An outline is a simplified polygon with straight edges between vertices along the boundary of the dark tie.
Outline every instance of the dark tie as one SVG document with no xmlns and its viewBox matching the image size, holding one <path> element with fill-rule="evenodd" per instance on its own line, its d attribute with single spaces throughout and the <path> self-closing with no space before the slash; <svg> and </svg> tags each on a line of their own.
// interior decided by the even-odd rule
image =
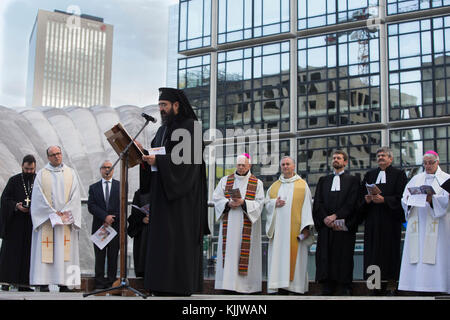
<svg viewBox="0 0 450 320">
<path fill-rule="evenodd" d="M 109 201 L 110 194 L 109 187 L 109 182 L 111 181 L 105 181 L 106 186 L 105 187 L 105 197 L 106 209 L 108 209 Z"/>
</svg>

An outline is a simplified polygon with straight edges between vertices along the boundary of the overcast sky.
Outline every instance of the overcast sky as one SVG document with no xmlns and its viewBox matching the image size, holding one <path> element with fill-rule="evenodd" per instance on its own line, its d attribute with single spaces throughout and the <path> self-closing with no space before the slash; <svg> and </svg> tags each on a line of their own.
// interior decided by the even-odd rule
<svg viewBox="0 0 450 320">
<path fill-rule="evenodd" d="M 158 96 L 157 89 L 166 84 L 167 47 L 168 37 L 168 9 L 170 5 L 177 4 L 179 0 L 0 0 L 0 105 L 11 107 L 25 106 L 25 98 L 30 35 L 39 9 L 51 11 L 55 9 L 67 11 L 70 6 L 77 5 L 83 14 L 87 14 L 103 18 L 105 23 L 113 25 L 114 29 L 111 100 L 112 107 L 128 104 L 142 107 L 151 104 L 156 104 Z"/>
</svg>

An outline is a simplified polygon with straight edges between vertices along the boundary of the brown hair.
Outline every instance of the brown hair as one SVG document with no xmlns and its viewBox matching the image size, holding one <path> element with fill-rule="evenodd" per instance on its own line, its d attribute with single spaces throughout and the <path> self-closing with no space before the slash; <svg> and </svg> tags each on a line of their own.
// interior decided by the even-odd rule
<svg viewBox="0 0 450 320">
<path fill-rule="evenodd" d="M 335 151 L 334 150 L 333 155 L 336 154 L 341 154 L 343 156 L 344 160 L 344 161 L 348 161 L 348 156 L 346 152 L 342 150 L 339 149 Z"/>
</svg>

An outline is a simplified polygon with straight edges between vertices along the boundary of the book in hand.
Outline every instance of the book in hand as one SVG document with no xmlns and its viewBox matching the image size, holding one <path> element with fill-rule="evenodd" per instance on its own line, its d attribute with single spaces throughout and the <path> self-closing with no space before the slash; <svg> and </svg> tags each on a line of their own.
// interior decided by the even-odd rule
<svg viewBox="0 0 450 320">
<path fill-rule="evenodd" d="M 408 187 L 408 189 L 411 195 L 425 194 L 430 195 L 436 194 L 432 186 L 428 185 L 423 185 L 419 187 Z"/>
<path fill-rule="evenodd" d="M 240 189 L 236 188 L 237 189 L 231 189 L 229 192 L 229 196 L 230 194 L 231 199 L 239 199 L 243 198 L 241 196 Z"/>
<path fill-rule="evenodd" d="M 367 184 L 366 182 L 366 188 L 368 192 L 368 195 L 376 195 L 381 194 L 381 190 L 375 185 L 377 184 Z"/>
<path fill-rule="evenodd" d="M 141 207 L 137 206 L 133 204 L 131 206 L 144 214 L 148 216 L 150 214 L 149 209 L 149 204 L 147 204 Z"/>
<path fill-rule="evenodd" d="M 91 236 L 91 239 L 96 246 L 101 250 L 116 236 L 117 232 L 110 226 L 107 226 L 103 225 Z"/>
</svg>

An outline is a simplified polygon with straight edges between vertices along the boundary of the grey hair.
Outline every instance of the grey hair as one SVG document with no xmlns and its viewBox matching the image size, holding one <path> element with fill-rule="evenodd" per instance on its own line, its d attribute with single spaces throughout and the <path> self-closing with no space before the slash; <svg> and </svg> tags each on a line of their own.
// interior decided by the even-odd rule
<svg viewBox="0 0 450 320">
<path fill-rule="evenodd" d="M 280 165 L 281 163 L 284 159 L 291 159 L 294 165 L 296 164 L 296 162 L 292 157 L 288 156 L 283 156 L 280 161 Z"/>
<path fill-rule="evenodd" d="M 110 162 L 112 165 L 112 162 L 111 161 L 107 159 L 108 160 L 103 160 L 100 164 L 99 169 L 101 169 L 101 168 L 105 162 Z"/>
<path fill-rule="evenodd" d="M 430 153 L 425 153 L 423 156 L 423 158 L 427 157 L 432 158 L 435 160 L 440 161 L 439 158 L 440 157 Z"/>
<path fill-rule="evenodd" d="M 387 153 L 388 157 L 393 158 L 393 153 L 392 149 L 387 146 L 383 146 L 379 148 L 376 151 L 376 155 L 381 152 Z"/>
<path fill-rule="evenodd" d="M 62 150 L 60 146 L 56 145 L 51 145 L 53 146 L 49 146 L 46 151 L 47 156 L 49 156 L 49 149 L 55 147 L 57 147 L 62 154 Z"/>
</svg>

